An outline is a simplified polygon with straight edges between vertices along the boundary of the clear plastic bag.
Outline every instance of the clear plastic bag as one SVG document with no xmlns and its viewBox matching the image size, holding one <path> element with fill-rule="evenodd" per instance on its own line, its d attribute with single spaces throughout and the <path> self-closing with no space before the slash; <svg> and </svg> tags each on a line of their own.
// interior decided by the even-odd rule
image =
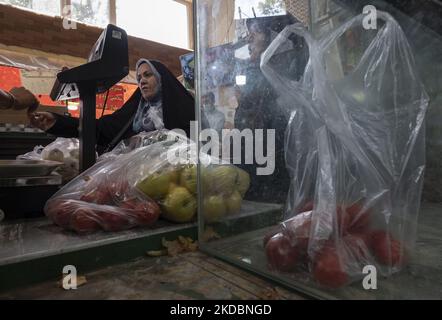
<svg viewBox="0 0 442 320">
<path fill-rule="evenodd" d="M 264 54 L 261 67 L 269 81 L 286 101 L 291 101 L 293 110 L 286 134 L 286 164 L 291 176 L 291 185 L 286 206 L 286 220 L 277 228 L 269 233 L 264 240 L 270 267 L 280 271 L 295 271 L 298 266 L 304 265 L 320 285 L 333 288 L 340 287 L 362 278 L 364 266 L 373 265 L 381 275 L 389 275 L 399 270 L 409 262 L 415 243 L 425 163 L 424 119 L 429 99 L 415 70 L 413 56 L 405 36 L 397 22 L 387 13 L 378 11 L 378 18 L 383 21 L 353 69 L 340 77 L 333 73 L 327 59 L 333 47 L 347 31 L 361 26 L 364 15 L 356 16 L 321 39 L 314 39 L 298 25 L 289 26 L 275 40 Z M 310 59 L 303 78 L 300 82 L 287 79 L 277 73 L 266 63 L 288 36 L 293 33 L 303 37 L 309 45 Z"/>
<path fill-rule="evenodd" d="M 195 220 L 197 212 L 197 169 L 196 144 L 184 136 L 165 129 L 148 133 L 143 133 L 122 142 L 110 153 L 101 157 L 97 163 L 59 191 L 46 203 L 45 212 L 57 225 L 81 233 L 97 231 L 101 229 L 107 231 L 117 231 L 139 226 L 153 226 L 160 216 L 165 219 L 177 223 L 187 223 Z M 202 168 L 202 180 L 209 184 L 211 192 L 203 202 L 208 223 L 218 221 L 229 214 L 236 214 L 240 209 L 242 199 L 250 184 L 250 179 L 242 170 L 227 164 L 218 164 L 218 160 L 205 155 L 205 164 Z"/>
<path fill-rule="evenodd" d="M 49 160 L 61 162 L 64 164 L 55 170 L 61 175 L 64 183 L 65 183 L 71 180 L 79 174 L 79 140 L 75 138 L 57 138 L 56 140 L 45 147 L 41 146 L 36 146 L 33 151 L 17 157 L 17 159 L 28 160 Z"/>
</svg>

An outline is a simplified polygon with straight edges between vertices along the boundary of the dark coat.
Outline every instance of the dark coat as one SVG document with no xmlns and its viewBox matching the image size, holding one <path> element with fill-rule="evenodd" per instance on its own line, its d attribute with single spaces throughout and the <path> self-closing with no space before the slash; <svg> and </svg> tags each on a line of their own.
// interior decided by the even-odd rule
<svg viewBox="0 0 442 320">
<path fill-rule="evenodd" d="M 195 120 L 195 113 L 194 100 L 192 96 L 163 64 L 157 61 L 150 61 L 158 71 L 161 76 L 163 119 L 165 128 L 170 130 L 175 129 L 183 129 L 189 137 L 190 135 L 190 122 Z M 128 138 L 136 134 L 132 128 L 132 123 L 136 113 L 142 96 L 139 87 L 125 104 L 118 110 L 111 114 L 102 117 L 96 120 L 97 130 L 97 142 L 98 150 L 102 150 L 114 146 L 109 146 L 110 142 L 114 145 L 123 139 Z M 55 114 L 57 120 L 54 126 L 46 132 L 54 135 L 64 137 L 78 137 L 79 119 Z M 112 141 L 118 136 L 118 141 Z"/>
</svg>

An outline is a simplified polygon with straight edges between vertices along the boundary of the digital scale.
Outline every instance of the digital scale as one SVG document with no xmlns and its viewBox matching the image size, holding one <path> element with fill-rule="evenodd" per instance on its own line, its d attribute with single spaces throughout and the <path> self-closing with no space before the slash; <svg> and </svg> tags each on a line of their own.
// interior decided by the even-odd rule
<svg viewBox="0 0 442 320">
<path fill-rule="evenodd" d="M 74 68 L 63 71 L 57 74 L 57 78 L 50 94 L 52 100 L 68 100 L 76 98 L 80 98 L 80 125 L 79 130 L 80 152 L 80 173 L 92 166 L 96 160 L 96 94 L 105 92 L 122 79 L 129 74 L 129 64 L 127 35 L 124 30 L 113 25 L 109 24 L 97 40 L 90 53 L 87 63 Z"/>
</svg>

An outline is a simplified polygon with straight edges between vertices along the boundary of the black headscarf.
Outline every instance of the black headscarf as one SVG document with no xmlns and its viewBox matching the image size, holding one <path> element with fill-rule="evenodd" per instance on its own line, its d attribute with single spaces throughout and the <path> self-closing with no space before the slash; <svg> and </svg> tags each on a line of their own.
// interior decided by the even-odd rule
<svg viewBox="0 0 442 320">
<path fill-rule="evenodd" d="M 194 98 L 165 66 L 161 62 L 153 60 L 149 60 L 161 77 L 161 93 L 164 127 L 169 130 L 176 129 L 180 129 L 184 130 L 187 136 L 190 137 L 190 122 L 195 120 L 195 113 Z M 113 148 L 119 141 L 130 137 L 136 134 L 133 130 L 132 123 L 142 97 L 140 89 L 138 88 L 125 104 L 117 111 L 112 114 L 101 119 L 100 131 L 104 135 L 106 132 L 111 133 L 112 137 L 107 147 L 108 150 Z M 119 126 L 122 129 L 116 134 L 114 128 Z M 99 138 L 99 144 L 102 144 Z"/>
<path fill-rule="evenodd" d="M 150 61 L 161 76 L 161 89 L 164 127 L 169 130 L 176 129 L 182 129 L 190 137 L 190 122 L 195 120 L 195 113 L 194 100 L 192 96 L 175 77 L 161 62 L 155 61 Z M 138 88 L 124 105 L 118 110 L 111 114 L 102 117 L 96 121 L 97 131 L 97 151 L 100 153 L 111 150 L 117 143 L 136 134 L 132 128 L 132 123 L 142 97 L 140 89 Z M 67 137 L 78 137 L 79 119 L 60 115 L 54 113 L 56 120 L 55 125 L 46 132 L 56 136 Z"/>
</svg>

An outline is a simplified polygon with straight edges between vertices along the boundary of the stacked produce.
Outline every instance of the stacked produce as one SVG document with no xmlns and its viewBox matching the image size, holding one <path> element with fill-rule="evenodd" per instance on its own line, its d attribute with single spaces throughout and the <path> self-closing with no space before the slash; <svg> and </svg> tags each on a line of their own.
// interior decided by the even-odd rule
<svg viewBox="0 0 442 320">
<path fill-rule="evenodd" d="M 401 267 L 406 260 L 406 251 L 402 243 L 393 237 L 390 232 L 374 227 L 371 222 L 373 214 L 371 210 L 365 208 L 357 203 L 347 206 L 341 205 L 336 208 L 337 212 L 335 221 L 331 220 L 329 226 L 321 226 L 321 217 L 328 214 L 313 211 L 312 201 L 302 208 L 308 211 L 302 212 L 287 220 L 269 232 L 264 238 L 264 245 L 268 263 L 270 269 L 283 272 L 298 272 L 306 268 L 311 271 L 314 279 L 321 285 L 332 288 L 337 288 L 347 284 L 362 273 L 363 268 L 368 265 L 396 268 Z M 314 228 L 332 229 L 328 237 L 320 239 L 314 239 Z"/>
<path fill-rule="evenodd" d="M 58 225 L 80 233 L 91 232 L 98 230 L 113 231 L 123 230 L 137 226 L 152 226 L 160 217 L 176 223 L 185 223 L 195 220 L 197 212 L 197 160 L 189 156 L 194 145 L 187 138 L 166 130 L 143 133 L 119 144 L 112 152 L 101 157 L 96 164 L 56 193 L 46 204 L 44 213 Z M 239 212 L 243 196 L 249 187 L 250 181 L 247 172 L 228 164 L 218 165 L 216 160 L 201 168 L 202 189 L 205 196 L 203 202 L 203 211 L 208 222 L 218 221 L 226 215 Z"/>
<path fill-rule="evenodd" d="M 194 163 L 182 166 L 168 168 L 162 171 L 151 173 L 144 177 L 136 184 L 136 188 L 141 192 L 150 198 L 156 200 L 162 209 L 162 217 L 170 221 L 180 223 L 188 222 L 195 219 L 197 211 L 197 167 Z M 239 213 L 243 197 L 249 187 L 250 179 L 247 173 L 241 169 L 231 165 L 212 165 L 207 167 L 201 166 L 201 175 L 203 199 L 202 210 L 206 222 L 213 222 L 218 221 L 228 214 Z"/>
<path fill-rule="evenodd" d="M 279 271 L 292 272 L 299 267 L 305 267 L 320 285 L 335 288 L 363 279 L 365 266 L 375 266 L 378 275 L 389 276 L 401 270 L 409 260 L 416 242 L 417 224 L 425 166 L 425 117 L 428 105 L 428 98 L 415 67 L 413 53 L 400 25 L 389 13 L 378 11 L 377 16 L 385 25 L 364 41 L 358 60 L 344 73 L 329 69 L 333 48 L 341 45 L 342 35 L 360 28 L 365 16 L 361 14 L 349 19 L 334 30 L 320 37 L 315 37 L 300 24 L 287 26 L 261 56 L 261 70 L 280 97 L 292 110 L 285 137 L 285 159 L 291 182 L 285 209 L 285 221 L 265 238 L 265 248 L 270 267 Z M 310 58 L 302 78 L 298 81 L 286 78 L 271 63 L 275 55 L 288 48 L 287 39 L 301 36 L 309 48 Z"/>
</svg>

